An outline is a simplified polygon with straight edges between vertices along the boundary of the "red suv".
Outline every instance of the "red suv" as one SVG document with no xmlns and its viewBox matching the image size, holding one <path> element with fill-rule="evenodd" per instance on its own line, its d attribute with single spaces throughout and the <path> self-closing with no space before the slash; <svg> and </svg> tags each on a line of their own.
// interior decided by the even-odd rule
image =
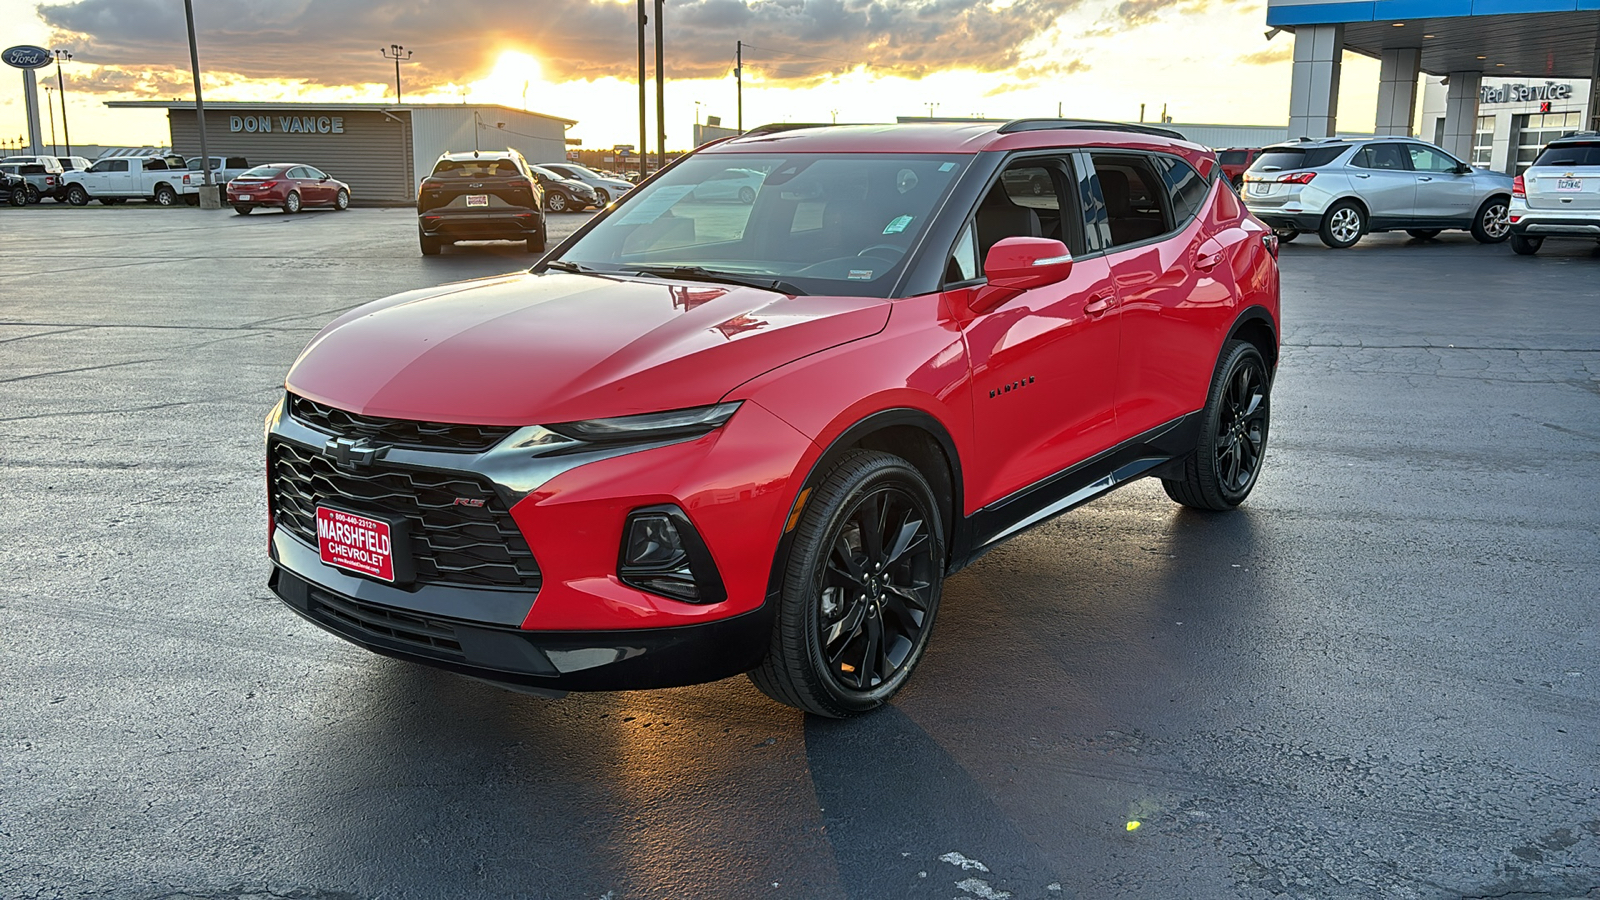
<svg viewBox="0 0 1600 900">
<path fill-rule="evenodd" d="M 1261 153 L 1261 148 L 1228 148 L 1216 151 L 1225 177 L 1236 188 L 1242 188 L 1244 173 Z"/>
<path fill-rule="evenodd" d="M 310 621 L 364 648 L 537 693 L 664 687 L 747 673 L 772 698 L 824 716 L 848 716 L 880 706 L 904 684 L 927 646 L 945 578 L 1009 538 L 1138 477 L 1159 476 L 1174 501 L 1203 510 L 1229 510 L 1248 496 L 1262 467 L 1279 343 L 1277 241 L 1221 182 L 1212 153 L 1160 129 L 1058 120 L 1020 120 L 1003 125 L 773 126 L 706 147 L 676 162 L 586 224 L 529 272 L 409 292 L 352 310 L 325 328 L 300 355 L 266 424 L 273 590 Z M 696 199 L 695 188 L 732 170 L 760 173 L 750 205 Z"/>
</svg>

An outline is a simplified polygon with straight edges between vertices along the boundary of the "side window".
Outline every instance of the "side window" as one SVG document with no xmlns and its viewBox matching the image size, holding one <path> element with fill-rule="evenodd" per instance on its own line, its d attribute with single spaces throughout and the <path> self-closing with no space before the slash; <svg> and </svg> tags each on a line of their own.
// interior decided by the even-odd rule
<svg viewBox="0 0 1600 900">
<path fill-rule="evenodd" d="M 1076 204 L 1062 203 L 1062 190 L 1072 183 L 1068 160 L 1055 158 L 1030 158 L 1013 162 L 1003 172 L 998 182 L 992 186 L 976 210 L 973 222 L 979 263 L 995 244 L 1007 237 L 1042 237 L 1062 241 L 1075 256 L 1085 253 L 1080 215 L 1063 215 L 1063 209 L 1076 210 Z"/>
<path fill-rule="evenodd" d="M 168 167 L 165 161 L 160 159 L 148 159 L 143 161 L 143 167 L 145 171 L 151 171 L 166 170 Z"/>
<path fill-rule="evenodd" d="M 302 167 L 303 177 L 310 179 L 320 179 L 326 176 L 325 174 L 319 170 L 312 167 Z"/>
<path fill-rule="evenodd" d="M 1149 157 L 1139 154 L 1120 154 L 1096 152 L 1091 155 L 1105 205 L 1113 246 L 1122 246 L 1154 238 L 1170 230 L 1168 224 L 1171 219 L 1165 184 L 1155 174 Z"/>
<path fill-rule="evenodd" d="M 296 166 L 290 169 L 285 175 L 286 178 L 293 179 L 301 179 L 308 178 L 305 168 Z"/>
<path fill-rule="evenodd" d="M 129 164 L 127 160 L 123 159 L 109 161 L 108 168 L 104 171 L 117 172 L 125 172 L 129 171 Z"/>
<path fill-rule="evenodd" d="M 954 247 L 946 269 L 945 280 L 946 286 L 975 280 L 980 277 L 976 232 L 974 224 L 969 222 L 963 230 Z"/>
<path fill-rule="evenodd" d="M 1406 150 L 1408 151 L 1413 169 L 1420 172 L 1452 173 L 1458 164 L 1456 160 L 1432 148 L 1417 144 L 1406 144 Z"/>
<path fill-rule="evenodd" d="M 1368 144 L 1355 153 L 1351 161 L 1352 165 L 1362 168 L 1378 170 L 1406 170 L 1406 163 L 1399 144 L 1389 143 Z"/>
<path fill-rule="evenodd" d="M 1186 161 L 1170 158 L 1160 158 L 1165 181 L 1174 214 L 1173 222 L 1180 227 L 1198 214 L 1209 192 L 1209 184 Z"/>
</svg>

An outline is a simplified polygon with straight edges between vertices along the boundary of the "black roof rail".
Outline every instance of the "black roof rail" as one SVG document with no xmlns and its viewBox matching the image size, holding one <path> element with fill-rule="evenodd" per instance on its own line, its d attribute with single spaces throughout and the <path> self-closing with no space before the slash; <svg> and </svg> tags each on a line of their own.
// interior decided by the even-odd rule
<svg viewBox="0 0 1600 900">
<path fill-rule="evenodd" d="M 1032 118 L 1010 120 L 997 130 L 1002 134 L 1063 129 L 1092 130 L 1135 133 L 1181 140 L 1188 140 L 1185 136 L 1174 130 L 1149 125 L 1078 119 Z"/>
</svg>

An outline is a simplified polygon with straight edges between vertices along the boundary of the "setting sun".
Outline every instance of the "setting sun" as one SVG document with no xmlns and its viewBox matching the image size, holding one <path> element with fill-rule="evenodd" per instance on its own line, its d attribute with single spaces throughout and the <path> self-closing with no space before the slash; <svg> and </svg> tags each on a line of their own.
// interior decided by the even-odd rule
<svg viewBox="0 0 1600 900">
<path fill-rule="evenodd" d="M 526 107 L 526 97 L 530 95 L 537 97 L 550 86 L 543 80 L 543 68 L 537 59 L 526 53 L 514 50 L 504 50 L 486 77 L 466 84 L 471 101 L 481 103 L 495 103 L 520 108 Z"/>
</svg>

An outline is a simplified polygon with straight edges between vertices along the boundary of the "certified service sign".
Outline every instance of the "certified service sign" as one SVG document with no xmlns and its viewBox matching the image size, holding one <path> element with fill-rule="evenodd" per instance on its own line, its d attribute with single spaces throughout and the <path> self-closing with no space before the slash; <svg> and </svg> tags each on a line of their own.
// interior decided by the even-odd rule
<svg viewBox="0 0 1600 900">
<path fill-rule="evenodd" d="M 0 53 L 0 57 L 7 65 L 21 69 L 33 69 L 45 67 L 54 61 L 53 54 L 45 48 L 28 45 L 17 45 L 9 48 Z"/>
</svg>

